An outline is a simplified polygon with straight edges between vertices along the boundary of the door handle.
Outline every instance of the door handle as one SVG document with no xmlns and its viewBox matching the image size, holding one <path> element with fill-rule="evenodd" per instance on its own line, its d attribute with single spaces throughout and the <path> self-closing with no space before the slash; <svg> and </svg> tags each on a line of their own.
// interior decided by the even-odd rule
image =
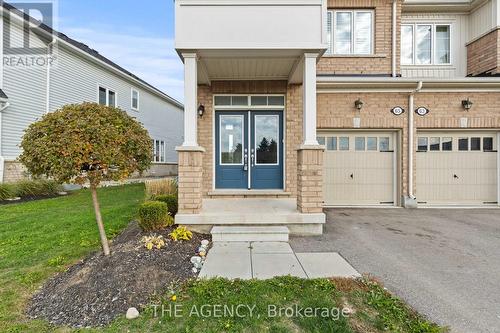
<svg viewBox="0 0 500 333">
<path fill-rule="evenodd" d="M 453 176 L 454 179 L 459 179 L 459 178 L 455 173 Z"/>
<path fill-rule="evenodd" d="M 254 153 L 254 149 L 251 149 L 251 165 L 253 168 L 254 164 L 255 157 Z"/>
<path fill-rule="evenodd" d="M 247 171 L 248 169 L 248 155 L 245 149 L 244 160 L 244 171 Z"/>
</svg>

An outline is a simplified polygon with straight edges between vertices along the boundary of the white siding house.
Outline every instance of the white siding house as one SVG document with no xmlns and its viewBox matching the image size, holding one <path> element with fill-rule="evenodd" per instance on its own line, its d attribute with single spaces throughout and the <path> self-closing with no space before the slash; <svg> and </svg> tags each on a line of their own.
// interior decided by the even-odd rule
<svg viewBox="0 0 500 333">
<path fill-rule="evenodd" d="M 0 182 L 13 180 L 22 176 L 22 169 L 19 163 L 15 162 L 21 151 L 19 146 L 23 133 L 27 126 L 48 112 L 54 111 L 66 104 L 88 102 L 99 102 L 99 89 L 103 88 L 114 93 L 115 105 L 124 110 L 143 124 L 155 142 L 155 155 L 152 167 L 147 174 L 151 176 L 161 176 L 177 174 L 177 155 L 174 148 L 183 142 L 183 105 L 174 99 L 105 58 L 85 45 L 77 42 L 60 33 L 54 32 L 55 46 L 51 48 L 55 60 L 52 66 L 40 66 L 24 67 L 4 65 L 0 68 L 1 84 L 0 88 L 8 98 L 8 104 L 4 104 L 0 113 Z M 22 45 L 23 33 L 21 18 L 11 14 L 9 36 L 3 36 L 2 40 L 10 39 L 10 44 Z M 52 37 L 44 39 L 30 38 L 31 44 L 48 49 Z M 10 56 L 4 50 L 2 42 L 2 57 Z M 2 25 L 6 24 L 5 15 L 2 15 Z"/>
</svg>

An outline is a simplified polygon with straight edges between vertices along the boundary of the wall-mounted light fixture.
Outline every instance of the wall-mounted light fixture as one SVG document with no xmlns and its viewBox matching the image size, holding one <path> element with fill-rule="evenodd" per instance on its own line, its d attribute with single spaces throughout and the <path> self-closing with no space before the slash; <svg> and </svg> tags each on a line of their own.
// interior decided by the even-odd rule
<svg viewBox="0 0 500 333">
<path fill-rule="evenodd" d="M 359 98 L 355 101 L 354 105 L 355 103 L 355 108 L 359 111 L 361 111 L 362 107 L 363 109 L 364 102 Z"/>
<path fill-rule="evenodd" d="M 391 113 L 392 113 L 397 116 L 398 116 L 404 113 L 406 111 L 401 107 L 397 106 L 392 109 L 391 108 Z"/>
<path fill-rule="evenodd" d="M 198 108 L 198 114 L 201 118 L 202 117 L 205 111 L 205 106 L 201 104 L 200 105 Z"/>
<path fill-rule="evenodd" d="M 462 100 L 462 107 L 463 107 L 465 111 L 469 111 L 472 107 L 473 103 L 470 99 L 470 98 L 465 99 L 467 100 Z"/>
</svg>

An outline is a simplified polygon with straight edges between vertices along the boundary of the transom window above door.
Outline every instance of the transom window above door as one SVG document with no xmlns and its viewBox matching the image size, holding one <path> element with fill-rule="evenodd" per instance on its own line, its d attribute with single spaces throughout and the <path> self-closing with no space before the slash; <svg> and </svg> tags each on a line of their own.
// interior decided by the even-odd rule
<svg viewBox="0 0 500 333">
<path fill-rule="evenodd" d="M 327 31 L 328 47 L 327 54 L 334 55 L 369 55 L 374 53 L 374 14 L 373 10 L 332 10 L 327 12 Z"/>
<path fill-rule="evenodd" d="M 445 24 L 417 23 L 419 24 L 403 24 L 401 27 L 401 65 L 446 65 L 451 64 L 451 24 Z"/>
<path fill-rule="evenodd" d="M 219 108 L 222 107 L 280 107 L 280 108 L 285 106 L 285 97 L 282 95 L 216 95 L 214 98 L 214 105 Z"/>
</svg>

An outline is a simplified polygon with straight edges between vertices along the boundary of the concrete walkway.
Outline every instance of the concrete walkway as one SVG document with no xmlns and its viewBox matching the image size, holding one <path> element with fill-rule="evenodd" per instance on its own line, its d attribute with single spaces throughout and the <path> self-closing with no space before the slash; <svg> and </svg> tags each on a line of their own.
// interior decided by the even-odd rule
<svg viewBox="0 0 500 333">
<path fill-rule="evenodd" d="M 343 258 L 337 253 L 295 253 L 287 242 L 215 242 L 209 252 L 205 263 L 199 275 L 200 278 L 221 277 L 231 279 L 267 279 L 275 277 L 288 275 L 303 278 L 342 277 L 360 277 L 359 273 Z"/>
</svg>

